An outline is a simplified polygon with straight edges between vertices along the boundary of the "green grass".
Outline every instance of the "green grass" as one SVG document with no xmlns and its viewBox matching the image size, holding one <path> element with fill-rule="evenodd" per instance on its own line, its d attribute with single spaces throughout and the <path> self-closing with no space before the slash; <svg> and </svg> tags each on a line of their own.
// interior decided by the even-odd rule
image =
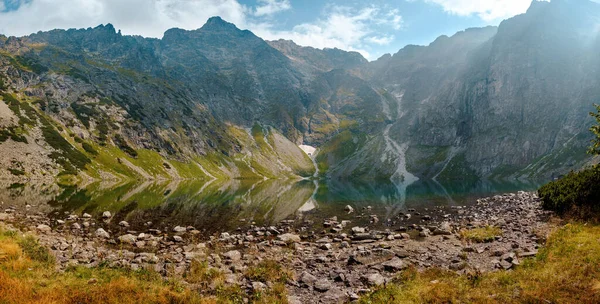
<svg viewBox="0 0 600 304">
<path fill-rule="evenodd" d="M 484 227 L 469 229 L 465 229 L 460 232 L 460 235 L 462 239 L 473 242 L 480 243 L 490 242 L 494 241 L 497 236 L 502 236 L 502 230 L 499 228 L 491 226 Z"/>
</svg>

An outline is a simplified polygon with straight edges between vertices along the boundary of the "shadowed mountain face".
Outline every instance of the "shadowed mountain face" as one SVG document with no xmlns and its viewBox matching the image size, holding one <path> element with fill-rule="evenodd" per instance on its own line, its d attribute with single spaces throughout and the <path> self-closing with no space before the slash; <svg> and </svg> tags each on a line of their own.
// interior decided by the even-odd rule
<svg viewBox="0 0 600 304">
<path fill-rule="evenodd" d="M 513 177 L 550 177 L 580 167 L 590 160 L 584 153 L 590 137 L 587 130 L 592 123 L 587 114 L 600 97 L 599 50 L 600 6 L 590 1 L 557 0 L 550 2 L 534 2 L 528 12 L 502 22 L 500 26 L 466 30 L 451 37 L 442 36 L 428 46 L 408 46 L 398 52 L 369 63 L 357 53 L 332 49 L 318 50 L 282 40 L 268 42 L 217 17 L 210 19 L 200 30 L 170 29 L 161 40 L 122 35 L 110 25 L 90 29 L 42 32 L 24 37 L 0 37 L 0 128 L 1 176 L 38 178 L 69 174 L 99 178 L 186 178 L 223 179 L 234 177 L 251 179 L 310 176 L 316 171 L 311 160 L 297 146 L 304 143 L 320 148 L 315 161 L 321 175 L 333 178 L 391 180 L 406 184 L 422 179 L 440 180 Z"/>
</svg>

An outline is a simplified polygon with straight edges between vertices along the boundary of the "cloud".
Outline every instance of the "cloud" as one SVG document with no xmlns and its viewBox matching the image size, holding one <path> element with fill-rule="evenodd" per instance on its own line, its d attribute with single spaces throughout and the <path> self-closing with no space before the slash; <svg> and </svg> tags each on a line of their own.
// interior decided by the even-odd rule
<svg viewBox="0 0 600 304">
<path fill-rule="evenodd" d="M 391 43 L 394 39 L 394 36 L 392 35 L 389 36 L 379 36 L 381 37 L 376 36 L 368 37 L 364 40 L 367 41 L 367 42 L 379 45 L 387 45 Z"/>
<path fill-rule="evenodd" d="M 254 11 L 254 15 L 259 17 L 271 15 L 279 12 L 288 10 L 292 8 L 291 4 L 290 4 L 289 0 L 258 0 L 258 5 Z"/>
<path fill-rule="evenodd" d="M 442 6 L 445 11 L 456 15 L 463 16 L 477 15 L 482 19 L 486 21 L 491 21 L 511 17 L 526 12 L 531 3 L 531 0 L 479 0 L 475 1 L 471 0 L 422 0 L 429 3 L 434 3 Z"/>
<path fill-rule="evenodd" d="M 290 30 L 277 30 L 275 25 L 270 23 L 259 23 L 251 25 L 251 29 L 259 36 L 268 40 L 289 39 L 300 45 L 318 48 L 336 48 L 359 52 L 368 59 L 372 59 L 369 52 L 370 44 L 390 44 L 394 36 L 373 36 L 379 30 L 400 29 L 402 25 L 402 18 L 397 10 L 386 11 L 380 7 L 371 6 L 360 9 L 340 6 L 329 6 L 321 18 L 313 22 L 298 24 Z"/>
<path fill-rule="evenodd" d="M 27 35 L 34 32 L 62 28 L 81 28 L 94 27 L 100 24 L 112 23 L 125 34 L 133 34 L 148 37 L 161 37 L 165 30 L 174 27 L 189 29 L 195 29 L 201 27 L 209 17 L 218 15 L 229 21 L 239 25 L 245 25 L 248 8 L 233 0 L 126 0 L 33 0 L 31 1 L 22 1 L 17 9 L 0 13 L 0 33 L 18 36 Z"/>
</svg>

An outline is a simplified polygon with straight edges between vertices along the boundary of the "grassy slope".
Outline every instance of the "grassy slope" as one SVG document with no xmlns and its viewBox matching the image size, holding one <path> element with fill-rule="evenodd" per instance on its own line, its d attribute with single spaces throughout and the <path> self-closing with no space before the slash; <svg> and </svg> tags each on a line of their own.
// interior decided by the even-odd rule
<svg viewBox="0 0 600 304">
<path fill-rule="evenodd" d="M 502 271 L 485 274 L 459 275 L 449 271 L 433 269 L 420 273 L 413 269 L 405 271 L 394 283 L 376 291 L 361 299 L 360 303 L 600 303 L 600 226 L 573 223 L 560 228 L 551 235 L 546 245 L 535 258 L 525 260 L 522 264 L 513 271 Z"/>
</svg>

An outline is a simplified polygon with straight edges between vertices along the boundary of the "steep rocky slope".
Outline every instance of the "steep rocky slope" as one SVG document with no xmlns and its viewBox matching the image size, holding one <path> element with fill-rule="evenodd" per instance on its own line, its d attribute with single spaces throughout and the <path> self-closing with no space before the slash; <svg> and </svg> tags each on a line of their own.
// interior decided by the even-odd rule
<svg viewBox="0 0 600 304">
<path fill-rule="evenodd" d="M 77 30 L 55 30 L 18 38 L 0 36 L 0 157 L 3 176 L 12 178 L 73 177 L 104 179 L 147 178 L 253 179 L 312 176 L 315 171 L 312 160 L 297 147 L 300 143 L 319 147 L 316 163 L 321 175 L 332 178 L 389 179 L 407 184 L 418 179 L 459 179 L 556 176 L 590 161 L 584 152 L 589 140 L 587 113 L 600 96 L 598 68 L 600 41 L 596 30 L 600 14 L 599 4 L 588 1 L 557 0 L 550 2 L 533 2 L 527 13 L 501 22 L 499 27 L 469 29 L 449 37 L 442 36 L 428 46 L 407 46 L 398 52 L 369 63 L 357 53 L 332 49 L 318 50 L 282 40 L 268 42 L 215 16 L 200 29 L 191 31 L 170 29 L 161 40 L 122 35 L 109 25 Z"/>
</svg>

